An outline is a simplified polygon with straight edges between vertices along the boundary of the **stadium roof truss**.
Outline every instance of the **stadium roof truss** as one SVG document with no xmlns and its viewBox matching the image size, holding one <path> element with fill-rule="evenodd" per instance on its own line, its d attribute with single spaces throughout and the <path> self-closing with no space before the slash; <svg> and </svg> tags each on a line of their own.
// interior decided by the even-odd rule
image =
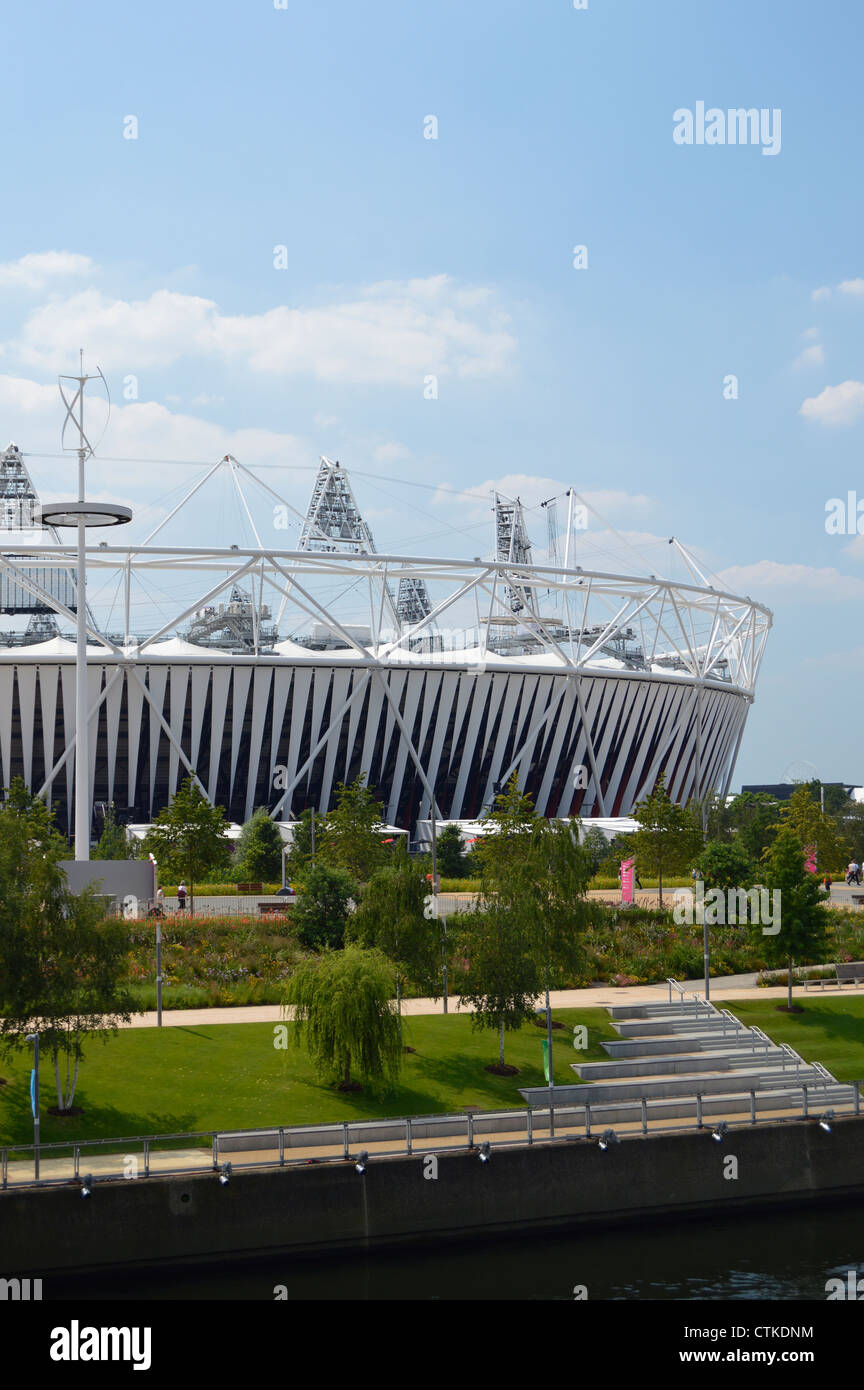
<svg viewBox="0 0 864 1390">
<path fill-rule="evenodd" d="M 278 819 L 294 788 L 372 682 L 378 682 L 425 791 L 424 804 L 441 813 L 393 684 L 392 673 L 418 662 L 428 669 L 538 671 L 568 678 L 543 712 L 521 730 L 520 748 L 532 744 L 560 707 L 566 689 L 571 688 L 587 731 L 582 684 L 588 674 L 678 680 L 690 686 L 699 708 L 706 687 L 732 690 L 750 705 L 771 621 L 770 611 L 756 602 L 708 586 L 689 555 L 681 550 L 699 583 L 685 584 L 660 579 L 502 560 L 465 560 L 310 549 L 284 550 L 263 544 L 256 530 L 257 549 L 181 548 L 152 544 L 155 533 L 140 545 L 87 547 L 88 587 L 111 572 L 123 582 L 126 635 L 131 631 L 131 603 L 136 584 L 169 573 L 195 579 L 195 600 L 181 603 L 155 631 L 143 639 L 115 639 L 89 624 L 91 663 L 100 650 L 112 671 L 94 694 L 89 716 L 93 719 L 124 671 L 137 687 L 185 770 L 199 780 L 174 718 L 167 718 L 142 676 L 141 668 L 160 657 L 160 648 L 197 610 L 244 579 L 263 596 L 275 591 L 284 610 L 310 617 L 330 633 L 339 649 L 317 654 L 290 643 L 278 644 L 268 657 L 352 664 L 365 672 L 330 715 L 327 726 L 270 811 Z M 68 571 L 74 562 L 74 548 L 5 545 L 0 565 L 3 575 L 70 623 L 75 614 L 33 576 L 33 569 Z M 336 581 L 367 597 L 370 641 L 363 641 L 314 590 L 322 580 L 330 590 Z M 474 606 L 474 645 L 438 643 L 420 655 L 415 642 L 435 627 L 439 632 L 465 603 Z M 393 610 L 388 598 L 404 582 L 431 594 L 429 612 L 399 629 L 384 627 Z M 183 644 L 182 660 L 209 664 L 240 659 Z M 45 793 L 74 751 L 74 738 L 47 774 L 41 792 Z M 589 735 L 586 752 L 598 789 L 597 806 L 606 815 L 594 748 Z M 557 604 L 556 617 L 543 616 L 536 605 L 541 591 Z M 493 645 L 503 622 L 511 635 L 509 652 Z M 497 786 L 521 763 L 518 747 Z M 46 660 L 47 650 L 36 646 L 31 658 Z M 736 754 L 744 728 L 743 717 L 737 730 Z M 8 657 L 20 662 L 25 654 L 19 649 Z M 618 642 L 622 659 L 610 655 Z M 514 612 L 513 593 L 523 602 Z"/>
</svg>

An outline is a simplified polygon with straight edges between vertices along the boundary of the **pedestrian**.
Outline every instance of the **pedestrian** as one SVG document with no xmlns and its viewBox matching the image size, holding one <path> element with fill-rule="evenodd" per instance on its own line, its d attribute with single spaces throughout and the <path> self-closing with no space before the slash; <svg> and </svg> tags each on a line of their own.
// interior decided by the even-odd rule
<svg viewBox="0 0 864 1390">
<path fill-rule="evenodd" d="M 185 883 L 182 880 L 178 887 L 177 893 L 178 903 L 178 910 L 185 911 L 186 907 L 187 891 Z"/>
<path fill-rule="evenodd" d="M 157 887 L 155 908 L 156 906 L 157 915 L 164 916 L 164 891 L 161 885 Z"/>
<path fill-rule="evenodd" d="M 827 872 L 823 880 L 823 885 L 827 892 L 830 894 L 831 889 L 833 881 L 830 874 Z"/>
</svg>

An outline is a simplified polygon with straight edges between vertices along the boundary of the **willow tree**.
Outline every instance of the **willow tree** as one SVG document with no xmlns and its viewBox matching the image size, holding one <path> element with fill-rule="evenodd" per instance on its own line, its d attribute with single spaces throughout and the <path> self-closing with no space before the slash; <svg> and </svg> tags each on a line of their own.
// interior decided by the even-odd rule
<svg viewBox="0 0 864 1390">
<path fill-rule="evenodd" d="M 393 963 L 379 951 L 350 946 L 340 951 L 325 951 L 320 957 L 309 957 L 298 966 L 287 983 L 284 1000 L 285 1012 L 295 1019 L 295 1043 L 305 1047 L 319 1077 L 337 1085 L 340 1090 L 357 1089 L 361 1083 L 373 1091 L 390 1089 L 397 1079 L 402 1057 L 399 1021 L 392 998 Z"/>
</svg>

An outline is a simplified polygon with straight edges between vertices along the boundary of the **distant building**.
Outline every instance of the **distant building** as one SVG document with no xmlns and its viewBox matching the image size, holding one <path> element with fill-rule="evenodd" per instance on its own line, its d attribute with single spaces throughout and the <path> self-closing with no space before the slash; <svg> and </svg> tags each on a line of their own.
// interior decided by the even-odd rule
<svg viewBox="0 0 864 1390">
<path fill-rule="evenodd" d="M 762 793 L 770 795 L 779 801 L 788 800 L 801 783 L 780 783 L 778 784 L 753 784 L 743 785 L 741 789 L 742 794 L 747 793 Z M 828 783 L 822 783 L 825 788 L 837 788 L 842 787 L 847 796 L 852 796 L 856 789 L 854 784 Z"/>
</svg>

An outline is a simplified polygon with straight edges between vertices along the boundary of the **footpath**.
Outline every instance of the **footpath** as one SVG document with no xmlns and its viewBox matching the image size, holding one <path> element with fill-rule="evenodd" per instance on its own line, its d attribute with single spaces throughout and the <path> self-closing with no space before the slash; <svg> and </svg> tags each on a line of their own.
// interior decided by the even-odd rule
<svg viewBox="0 0 864 1390">
<path fill-rule="evenodd" d="M 551 992 L 552 1008 L 606 1008 L 622 1005 L 656 1003 L 668 999 L 669 989 L 667 984 L 616 987 L 607 985 Z M 163 1010 L 163 1026 L 188 1027 L 209 1024 L 279 1023 L 284 1017 L 280 1004 L 254 1006 L 233 1006 L 203 1009 Z M 757 989 L 755 973 L 711 978 L 710 993 L 712 1001 L 729 1001 L 749 998 L 774 999 L 787 996 L 786 985 Z M 442 998 L 402 999 L 402 1010 L 405 1015 L 441 1015 L 444 1011 Z M 156 1011 L 135 1015 L 127 1027 L 137 1028 L 158 1026 Z M 688 993 L 704 998 L 704 979 L 680 982 Z M 460 996 L 449 996 L 448 1013 L 457 1013 L 463 1008 Z M 824 994 L 843 993 L 841 988 L 833 990 L 826 986 Z M 803 986 L 793 986 L 795 992 L 801 993 Z"/>
</svg>

